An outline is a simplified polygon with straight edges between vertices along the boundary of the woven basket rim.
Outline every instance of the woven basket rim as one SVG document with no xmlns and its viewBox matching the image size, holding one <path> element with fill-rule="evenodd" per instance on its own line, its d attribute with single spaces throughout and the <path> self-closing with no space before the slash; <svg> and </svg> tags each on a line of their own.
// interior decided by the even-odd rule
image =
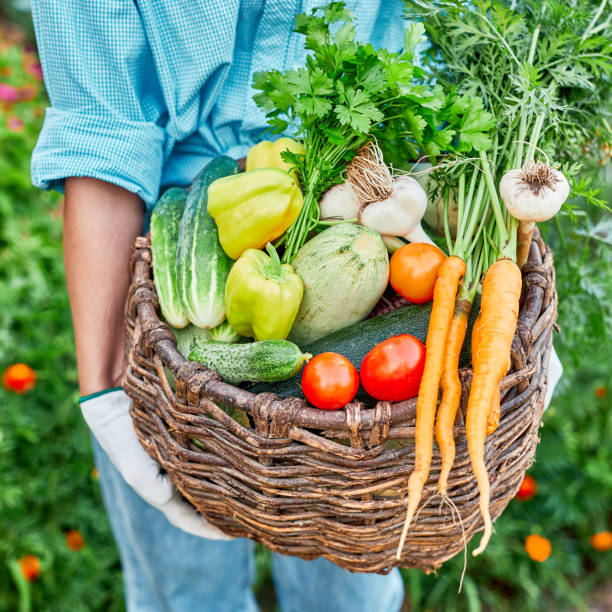
<svg viewBox="0 0 612 612">
<path fill-rule="evenodd" d="M 145 320 L 149 329 L 142 329 L 150 334 L 150 343 L 159 355 L 164 366 L 170 370 L 177 380 L 184 381 L 194 393 L 199 393 L 204 386 L 206 394 L 212 401 L 235 407 L 256 417 L 258 397 L 265 396 L 265 402 L 292 403 L 292 422 L 299 427 L 328 430 L 347 431 L 346 410 L 322 410 L 312 407 L 302 398 L 278 396 L 272 393 L 255 393 L 221 380 L 219 376 L 198 362 L 189 361 L 177 350 L 176 339 L 169 326 L 160 318 L 156 292 L 152 281 L 132 286 L 131 291 L 141 293 L 130 300 L 138 310 L 137 316 Z M 518 380 L 533 374 L 527 361 L 533 339 L 538 337 L 544 325 L 538 325 L 539 320 L 546 319 L 540 311 L 542 300 L 541 292 L 534 298 L 534 286 L 527 286 L 522 298 L 516 337 L 526 335 L 520 329 L 527 330 L 528 338 L 522 337 L 524 359 L 520 360 L 513 359 L 513 365 L 500 384 L 501 393 L 517 384 Z M 365 407 L 362 402 L 352 402 L 360 405 L 361 428 L 367 429 L 377 423 L 377 414 L 382 404 L 391 406 L 390 425 L 404 423 L 416 416 L 416 397 L 400 402 L 379 402 L 372 408 Z M 534 234 L 528 261 L 526 265 L 543 263 L 542 252 L 547 249 L 537 229 Z M 136 238 L 134 248 L 151 266 L 150 234 Z M 460 369 L 461 379 L 471 379 L 471 364 Z M 556 309 L 556 300 L 548 308 Z M 132 266 L 138 257 L 132 257 Z"/>
</svg>

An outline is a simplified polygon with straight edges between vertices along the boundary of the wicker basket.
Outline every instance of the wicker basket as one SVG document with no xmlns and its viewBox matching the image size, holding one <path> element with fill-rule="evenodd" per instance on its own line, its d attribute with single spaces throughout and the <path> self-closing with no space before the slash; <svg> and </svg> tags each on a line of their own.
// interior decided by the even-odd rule
<svg viewBox="0 0 612 612">
<path fill-rule="evenodd" d="M 150 239 L 137 238 L 132 257 L 133 276 L 126 310 L 128 367 L 123 386 L 133 401 L 133 425 L 144 447 L 167 471 L 180 491 L 211 523 L 233 536 L 251 538 L 280 553 L 310 559 L 322 556 L 351 571 L 388 573 L 394 565 L 433 570 L 464 548 L 461 526 L 435 495 L 441 460 L 436 446 L 420 513 L 410 529 L 401 561 L 394 558 L 405 515 L 406 485 L 413 463 L 415 400 L 397 403 L 379 402 L 369 410 L 356 401 L 340 411 L 322 411 L 309 407 L 303 400 L 266 393 L 258 395 L 222 382 L 216 374 L 197 363 L 188 361 L 177 351 L 175 337 L 160 319 L 152 277 Z M 536 233 L 528 262 L 523 268 L 523 291 L 519 321 L 512 349 L 512 369 L 502 381 L 501 421 L 496 432 L 487 438 L 485 457 L 491 482 L 491 516 L 498 517 L 513 497 L 534 456 L 547 381 L 547 369 L 556 314 L 556 296 L 551 252 Z M 460 513 L 468 540 L 483 527 L 478 507 L 478 491 L 468 458 L 462 414 L 458 415 L 455 436 L 458 450 L 449 481 L 449 492 Z M 466 367 L 461 372 L 464 410 L 472 372 Z M 246 412 L 254 427 L 243 426 Z M 236 420 L 227 413 L 244 417 Z"/>
</svg>

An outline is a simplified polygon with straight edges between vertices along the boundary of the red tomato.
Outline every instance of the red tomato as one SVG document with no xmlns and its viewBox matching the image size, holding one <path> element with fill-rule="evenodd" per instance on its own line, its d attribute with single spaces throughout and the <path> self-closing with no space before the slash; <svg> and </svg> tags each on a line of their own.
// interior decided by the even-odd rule
<svg viewBox="0 0 612 612">
<path fill-rule="evenodd" d="M 526 474 L 523 479 L 519 488 L 515 496 L 518 500 L 526 501 L 532 499 L 536 495 L 537 491 L 537 482 L 535 478 L 527 474 Z"/>
<path fill-rule="evenodd" d="M 330 410 L 342 408 L 354 398 L 359 386 L 359 377 L 355 368 L 349 360 L 340 354 L 329 352 L 325 352 L 314 357 L 305 366 L 302 376 L 302 388 L 307 400 L 317 408 Z"/>
<path fill-rule="evenodd" d="M 404 334 L 389 338 L 374 347 L 366 356 L 361 364 L 360 373 L 361 382 L 366 392 L 376 399 L 390 401 L 403 401 L 415 396 L 418 392 L 425 361 L 425 348 L 422 342 L 412 335 Z"/>
<path fill-rule="evenodd" d="M 390 262 L 390 283 L 394 290 L 411 303 L 424 303 L 432 300 L 438 269 L 445 258 L 444 254 L 438 247 L 425 243 L 411 243 L 400 248 L 392 256 Z"/>
</svg>

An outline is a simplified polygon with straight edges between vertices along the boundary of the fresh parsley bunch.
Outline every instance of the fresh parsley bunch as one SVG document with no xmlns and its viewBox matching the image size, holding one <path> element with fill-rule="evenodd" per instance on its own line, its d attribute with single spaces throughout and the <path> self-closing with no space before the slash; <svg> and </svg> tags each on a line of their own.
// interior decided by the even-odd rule
<svg viewBox="0 0 612 612">
<path fill-rule="evenodd" d="M 282 239 L 285 249 L 283 261 L 290 263 L 319 221 L 318 199 L 326 188 L 341 181 L 341 173 L 360 147 L 371 139 L 386 132 L 401 141 L 404 150 L 416 157 L 419 149 L 435 152 L 446 147 L 451 139 L 451 133 L 440 134 L 438 128 L 437 112 L 444 106 L 446 98 L 441 88 L 428 88 L 420 82 L 425 73 L 413 64 L 415 47 L 420 42 L 424 29 L 421 23 L 406 28 L 404 50 L 399 54 L 384 49 L 377 51 L 371 45 L 356 41 L 352 15 L 342 2 L 334 2 L 324 7 L 316 8 L 309 14 L 298 14 L 294 29 L 305 36 L 305 47 L 311 52 L 307 57 L 305 67 L 284 72 L 272 71 L 256 73 L 253 86 L 260 91 L 254 98 L 257 104 L 265 109 L 273 132 L 281 133 L 292 127 L 305 147 L 305 157 L 287 153 L 286 158 L 296 165 L 304 193 L 304 205 L 298 218 Z"/>
</svg>

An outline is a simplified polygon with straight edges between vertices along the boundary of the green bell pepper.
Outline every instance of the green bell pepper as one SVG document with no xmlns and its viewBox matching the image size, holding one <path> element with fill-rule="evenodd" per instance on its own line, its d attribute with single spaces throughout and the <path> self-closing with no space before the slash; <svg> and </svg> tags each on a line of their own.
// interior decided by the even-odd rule
<svg viewBox="0 0 612 612">
<path fill-rule="evenodd" d="M 226 317 L 232 328 L 242 335 L 252 337 L 257 341 L 269 339 L 285 339 L 288 335 L 298 311 L 303 295 L 303 283 L 290 264 L 282 265 L 275 249 L 269 242 L 266 248 L 270 256 L 260 250 L 250 248 L 244 252 L 232 267 L 227 280 L 225 294 Z"/>
</svg>

